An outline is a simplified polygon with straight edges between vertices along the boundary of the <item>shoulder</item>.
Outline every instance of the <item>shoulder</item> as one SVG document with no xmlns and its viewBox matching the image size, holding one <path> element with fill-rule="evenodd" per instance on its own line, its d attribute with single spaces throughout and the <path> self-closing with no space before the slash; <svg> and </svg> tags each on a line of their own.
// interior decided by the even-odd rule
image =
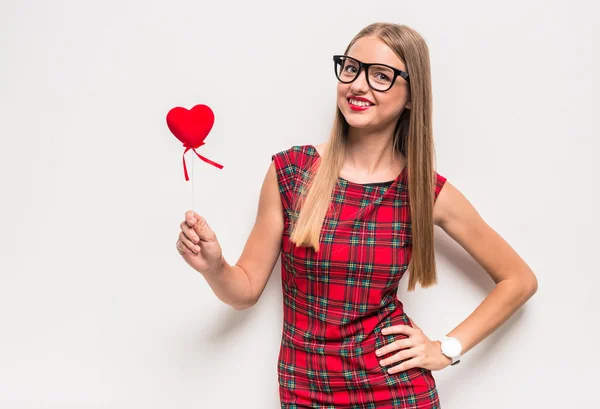
<svg viewBox="0 0 600 409">
<path fill-rule="evenodd" d="M 303 169 L 315 159 L 319 156 L 320 147 L 316 147 L 308 144 L 306 145 L 294 145 L 286 149 L 273 154 L 272 153 L 271 159 L 275 162 L 275 166 L 277 170 L 288 169 L 289 172 L 293 168 L 299 168 Z"/>
<path fill-rule="evenodd" d="M 314 145 L 315 150 L 316 150 L 319 155 L 319 156 L 323 156 L 326 145 L 326 143 L 321 143 L 323 144 Z"/>
<path fill-rule="evenodd" d="M 450 182 L 444 177 L 438 174 L 436 178 L 436 198 L 433 210 L 433 218 L 434 224 L 444 229 L 457 220 L 465 220 L 472 219 L 476 211 L 472 205 L 458 188 Z"/>
<path fill-rule="evenodd" d="M 436 172 L 435 171 L 434 190 L 434 201 L 438 201 L 436 200 L 447 181 L 447 178 L 443 176 Z"/>
<path fill-rule="evenodd" d="M 286 149 L 276 152 L 271 155 L 271 161 L 275 161 L 276 165 L 279 164 L 284 164 L 289 165 L 294 163 L 297 155 L 298 150 L 298 146 L 293 146 Z"/>
</svg>

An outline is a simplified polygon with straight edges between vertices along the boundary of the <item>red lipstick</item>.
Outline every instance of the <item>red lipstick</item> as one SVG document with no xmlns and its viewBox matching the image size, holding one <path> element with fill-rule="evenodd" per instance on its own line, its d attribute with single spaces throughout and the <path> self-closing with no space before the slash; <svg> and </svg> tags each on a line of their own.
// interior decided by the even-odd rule
<svg viewBox="0 0 600 409">
<path fill-rule="evenodd" d="M 350 97 L 346 100 L 348 101 L 348 106 L 351 110 L 360 112 L 365 111 L 370 108 L 374 105 L 372 102 L 365 98 L 361 97 Z M 358 105 L 354 105 L 354 104 L 350 102 L 350 100 L 357 101 L 363 101 L 368 103 L 368 105 L 361 105 L 363 106 Z"/>
<path fill-rule="evenodd" d="M 364 111 L 368 109 L 372 106 L 374 105 L 373 102 L 363 97 L 353 96 L 351 96 L 347 98 L 349 108 L 354 111 Z M 350 102 L 350 100 L 367 102 L 369 105 L 362 106 L 356 105 Z"/>
</svg>

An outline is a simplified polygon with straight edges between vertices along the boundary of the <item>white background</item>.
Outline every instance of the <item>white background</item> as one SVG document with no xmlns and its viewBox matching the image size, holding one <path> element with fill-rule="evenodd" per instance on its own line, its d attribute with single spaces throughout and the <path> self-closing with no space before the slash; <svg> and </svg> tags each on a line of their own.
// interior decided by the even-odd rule
<svg viewBox="0 0 600 409">
<path fill-rule="evenodd" d="M 598 178 L 595 164 L 598 149 L 599 37 L 597 3 L 589 1 L 465 1 L 225 2 L 125 0 L 83 1 L 1 0 L 0 11 L 0 408 L 279 408 L 276 366 L 282 325 L 281 266 L 279 260 L 259 304 L 240 312 L 218 301 L 201 275 L 187 266 L 175 249 L 180 223 L 192 203 L 192 184 L 183 178 L 182 147 L 165 126 L 169 108 L 206 103 L 216 114 L 215 126 L 199 153 L 225 166 L 221 170 L 195 159 L 195 208 L 216 231 L 228 262 L 236 264 L 254 222 L 260 188 L 272 154 L 296 145 L 327 141 L 335 107 L 335 80 L 331 55 L 342 52 L 358 30 L 376 20 L 407 24 L 420 32 L 429 44 L 432 63 L 437 170 L 462 191 L 490 225 L 514 247 L 539 277 L 539 292 L 501 328 L 464 356 L 461 364 L 435 373 L 444 409 L 557 408 L 600 408 L 596 387 L 598 379 L 598 268 Z M 399 295 L 412 319 L 434 340 L 442 336 L 468 316 L 494 285 L 461 247 L 436 228 L 436 246 L 440 283 L 436 288 L 407 293 L 404 280 Z"/>
</svg>

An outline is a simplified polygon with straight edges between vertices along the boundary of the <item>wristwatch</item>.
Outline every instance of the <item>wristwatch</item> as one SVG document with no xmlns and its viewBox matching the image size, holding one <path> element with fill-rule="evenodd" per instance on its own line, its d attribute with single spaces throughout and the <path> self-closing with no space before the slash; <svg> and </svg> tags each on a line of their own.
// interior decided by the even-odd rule
<svg viewBox="0 0 600 409">
<path fill-rule="evenodd" d="M 452 359 L 451 366 L 459 363 L 461 358 L 462 346 L 460 342 L 457 338 L 445 336 L 441 342 L 441 352 L 447 357 Z"/>
</svg>

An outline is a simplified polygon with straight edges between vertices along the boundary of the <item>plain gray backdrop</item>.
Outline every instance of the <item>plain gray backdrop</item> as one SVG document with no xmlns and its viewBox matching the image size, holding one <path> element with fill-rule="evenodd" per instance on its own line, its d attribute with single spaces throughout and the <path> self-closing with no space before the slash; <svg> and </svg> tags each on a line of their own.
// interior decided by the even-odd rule
<svg viewBox="0 0 600 409">
<path fill-rule="evenodd" d="M 431 52 L 437 170 L 462 191 L 489 224 L 509 242 L 539 276 L 539 290 L 532 300 L 500 329 L 464 356 L 461 364 L 435 373 L 444 409 L 566 408 L 597 407 L 598 329 L 598 227 L 597 124 L 599 81 L 597 3 L 582 1 L 347 1 L 343 2 L 71 0 L 1 0 L 0 17 L 0 408 L 278 408 L 279 404 L 276 366 L 282 325 L 281 266 L 279 260 L 258 305 L 240 312 L 218 301 L 201 275 L 188 267 L 175 249 L 180 223 L 192 202 L 192 183 L 183 180 L 182 145 L 169 132 L 164 118 L 171 107 L 208 104 L 216 114 L 215 125 L 199 153 L 225 166 L 220 170 L 196 159 L 194 168 L 195 208 L 216 231 L 228 263 L 236 264 L 254 222 L 260 188 L 272 154 L 296 145 L 327 141 L 335 110 L 335 80 L 331 55 L 342 52 L 359 29 L 377 20 L 407 24 L 423 34 Z M 431 339 L 439 339 L 467 317 L 494 285 L 482 269 L 440 229 L 435 229 L 439 286 L 407 294 L 404 280 L 399 295 L 411 317 Z"/>
</svg>

